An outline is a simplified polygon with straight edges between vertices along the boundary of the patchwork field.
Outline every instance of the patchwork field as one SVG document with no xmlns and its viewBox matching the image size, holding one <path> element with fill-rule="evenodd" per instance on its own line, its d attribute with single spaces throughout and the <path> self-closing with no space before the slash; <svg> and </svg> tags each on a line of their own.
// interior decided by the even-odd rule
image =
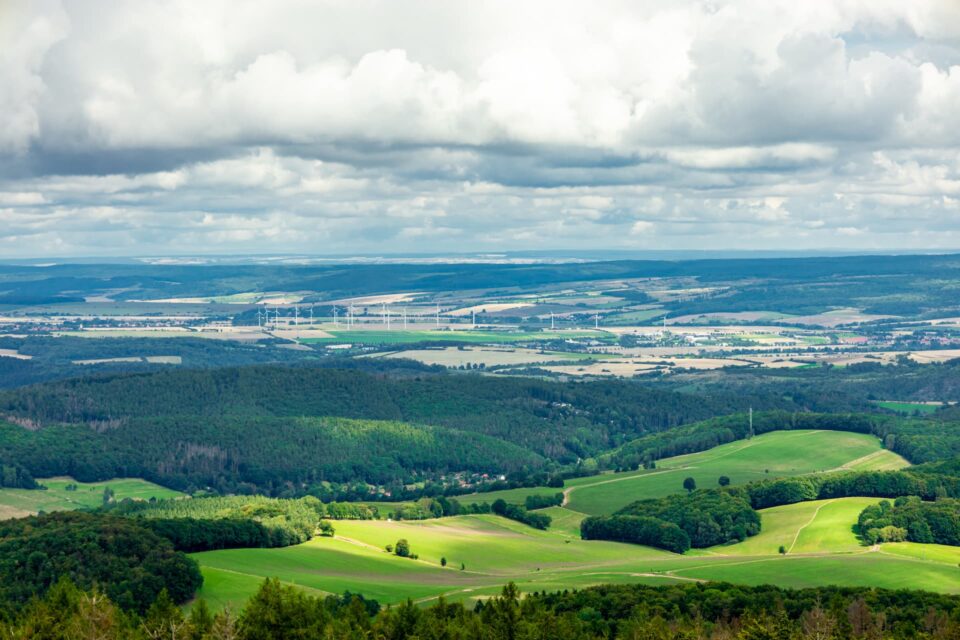
<svg viewBox="0 0 960 640">
<path fill-rule="evenodd" d="M 484 598 L 512 579 L 525 591 L 577 588 L 602 583 L 640 582 L 654 584 L 685 581 L 721 580 L 753 584 L 769 583 L 798 587 L 829 584 L 914 588 L 960 593 L 957 569 L 960 549 L 907 543 L 882 546 L 878 552 L 860 545 L 851 528 L 863 507 L 877 500 L 869 498 L 849 498 L 780 507 L 761 512 L 763 531 L 745 542 L 678 555 L 646 547 L 579 539 L 578 526 L 583 516 L 563 507 L 548 510 L 557 523 L 548 531 L 540 531 L 494 516 L 464 516 L 416 522 L 338 521 L 335 538 L 318 538 L 299 546 L 282 549 L 230 550 L 193 554 L 202 567 L 206 582 L 198 595 L 216 607 L 239 605 L 268 576 L 316 592 L 359 592 L 389 604 L 409 598 L 424 602 L 442 596 L 455 600 Z M 406 538 L 418 559 L 400 558 L 385 551 L 384 546 Z M 780 544 L 790 549 L 785 556 L 778 553 Z"/>
<path fill-rule="evenodd" d="M 610 356 L 582 353 L 543 351 L 534 349 L 491 347 L 447 347 L 436 349 L 416 349 L 376 354 L 370 357 L 402 358 L 416 360 L 425 364 L 452 367 L 482 364 L 487 367 L 501 365 L 518 365 L 565 361 L 576 362 L 589 359 L 602 359 Z"/>
<path fill-rule="evenodd" d="M 410 344 L 420 342 L 456 342 L 486 344 L 509 343 L 537 340 L 548 340 L 584 337 L 591 337 L 599 340 L 612 341 L 614 336 L 602 331 L 580 330 L 563 330 L 534 332 L 516 331 L 452 330 L 390 330 L 366 329 L 340 330 L 323 327 L 332 336 L 328 338 L 305 339 L 301 342 L 322 344 L 331 343 L 374 344 Z"/>
<path fill-rule="evenodd" d="M 839 469 L 877 470 L 902 468 L 909 464 L 896 454 L 881 448 L 879 440 L 871 435 L 831 431 L 798 430 L 767 433 L 748 440 L 732 442 L 707 451 L 657 461 L 657 469 L 608 474 L 568 480 L 564 489 L 567 499 L 566 506 L 575 511 L 591 515 L 609 514 L 635 500 L 658 497 L 683 491 L 683 479 L 693 477 L 700 488 L 716 487 L 721 474 L 729 477 L 734 485 L 768 477 L 789 476 Z M 467 503 L 501 499 L 520 504 L 528 495 L 556 493 L 557 489 L 541 488 L 526 488 L 461 496 L 460 501 Z"/>
<path fill-rule="evenodd" d="M 0 519 L 26 516 L 42 511 L 48 512 L 98 507 L 103 504 L 104 489 L 108 487 L 114 492 L 114 500 L 121 500 L 127 498 L 138 500 L 148 500 L 153 497 L 159 499 L 179 497 L 181 493 L 138 478 L 121 478 L 95 483 L 82 483 L 67 477 L 37 479 L 47 490 L 33 490 L 0 488 Z M 76 490 L 66 489 L 75 484 Z"/>
</svg>

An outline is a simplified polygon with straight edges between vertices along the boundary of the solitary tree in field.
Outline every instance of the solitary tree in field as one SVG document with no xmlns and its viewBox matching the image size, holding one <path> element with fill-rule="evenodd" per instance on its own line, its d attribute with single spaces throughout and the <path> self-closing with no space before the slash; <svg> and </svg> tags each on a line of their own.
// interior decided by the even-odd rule
<svg viewBox="0 0 960 640">
<path fill-rule="evenodd" d="M 780 544 L 778 551 L 781 555 L 786 555 L 787 551 L 785 546 L 781 545 Z"/>
<path fill-rule="evenodd" d="M 405 539 L 399 539 L 395 545 L 394 549 L 394 553 L 398 556 L 403 557 L 410 557 L 410 549 L 409 542 Z"/>
<path fill-rule="evenodd" d="M 725 487 L 729 485 L 730 485 L 730 478 L 724 475 L 723 475 L 719 477 L 718 482 L 720 486 Z"/>
<path fill-rule="evenodd" d="M 683 488 L 690 492 L 696 489 L 696 480 L 692 477 L 686 477 L 683 482 Z"/>
<path fill-rule="evenodd" d="M 441 557 L 440 562 L 440 563 L 442 567 L 446 567 L 447 563 L 447 559 L 445 557 Z"/>
</svg>

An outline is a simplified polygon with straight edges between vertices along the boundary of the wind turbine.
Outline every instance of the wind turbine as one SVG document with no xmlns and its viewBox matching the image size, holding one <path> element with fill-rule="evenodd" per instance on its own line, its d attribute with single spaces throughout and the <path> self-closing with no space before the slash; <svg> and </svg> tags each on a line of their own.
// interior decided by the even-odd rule
<svg viewBox="0 0 960 640">
<path fill-rule="evenodd" d="M 594 317 L 595 323 L 595 329 L 598 329 L 599 327 L 599 319 L 600 317 L 598 313 L 595 313 Z"/>
<path fill-rule="evenodd" d="M 554 330 L 555 328 L 555 320 L 554 313 L 552 312 L 550 313 L 551 325 L 551 330 Z"/>
<path fill-rule="evenodd" d="M 337 313 L 338 309 L 336 305 L 334 305 L 332 311 L 333 309 L 333 315 L 335 327 L 339 328 L 339 322 Z"/>
<path fill-rule="evenodd" d="M 439 312 L 440 314 L 439 305 L 437 302 L 436 306 L 435 325 L 438 330 L 439 328 Z"/>
<path fill-rule="evenodd" d="M 407 308 L 403 306 L 403 329 L 407 331 Z"/>
</svg>

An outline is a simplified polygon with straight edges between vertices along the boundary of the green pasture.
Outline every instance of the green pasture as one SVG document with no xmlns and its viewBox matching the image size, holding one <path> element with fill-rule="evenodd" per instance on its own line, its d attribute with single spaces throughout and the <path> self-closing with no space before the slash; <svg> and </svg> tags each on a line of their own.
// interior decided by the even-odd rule
<svg viewBox="0 0 960 640">
<path fill-rule="evenodd" d="M 591 515 L 609 514 L 636 500 L 659 497 L 683 491 L 683 482 L 686 477 L 694 477 L 699 488 L 717 487 L 720 475 L 728 476 L 733 484 L 740 484 L 759 479 L 798 475 L 840 469 L 873 470 L 902 468 L 909 464 L 898 455 L 881 448 L 880 441 L 872 435 L 833 431 L 796 430 L 771 432 L 754 438 L 725 444 L 703 452 L 659 460 L 656 469 L 604 474 L 567 480 L 564 487 L 568 500 L 565 506 L 575 511 Z M 462 503 L 504 501 L 520 504 L 530 495 L 549 495 L 560 490 L 544 487 L 533 487 L 464 495 L 457 497 Z"/>
<path fill-rule="evenodd" d="M 100 507 L 103 503 L 104 488 L 109 487 L 114 491 L 114 500 L 130 499 L 139 500 L 174 498 L 184 494 L 138 478 L 119 478 L 102 482 L 90 483 L 78 482 L 68 477 L 38 479 L 39 483 L 47 487 L 47 490 L 35 490 L 0 488 L 0 518 L 21 517 L 43 511 L 47 512 Z M 72 484 L 77 486 L 76 491 L 68 491 L 66 487 Z"/>
<path fill-rule="evenodd" d="M 883 408 L 903 414 L 912 414 L 916 413 L 923 414 L 930 414 L 935 412 L 940 408 L 940 404 L 919 403 L 911 402 L 889 401 L 877 401 L 876 404 Z"/>
<path fill-rule="evenodd" d="M 318 593 L 355 591 L 389 604 L 409 598 L 425 603 L 442 595 L 453 600 L 469 600 L 494 594 L 509 580 L 527 591 L 578 588 L 605 583 L 667 584 L 672 582 L 714 580 L 799 587 L 829 584 L 924 589 L 960 594 L 960 548 L 904 543 L 883 546 L 877 551 L 860 544 L 851 531 L 858 515 L 875 498 L 844 498 L 785 506 L 762 511 L 762 533 L 743 542 L 679 555 L 646 547 L 602 541 L 580 541 L 577 530 L 583 515 L 558 506 L 546 510 L 556 521 L 549 531 L 539 531 L 493 515 L 463 516 L 422 521 L 336 521 L 336 536 L 282 549 L 235 549 L 194 554 L 206 577 L 200 595 L 216 606 L 240 606 L 266 576 Z M 384 549 L 403 537 L 419 559 L 399 558 Z M 777 553 L 780 544 L 791 550 L 784 557 Z M 442 568 L 440 558 L 447 558 L 447 566 Z"/>
<path fill-rule="evenodd" d="M 720 475 L 726 475 L 734 485 L 765 478 L 791 476 L 843 468 L 874 456 L 894 456 L 903 467 L 907 463 L 894 454 L 882 450 L 878 439 L 870 435 L 831 431 L 774 431 L 751 439 L 726 444 L 707 451 L 666 459 L 658 462 L 657 469 L 570 480 L 568 507 L 592 515 L 608 514 L 635 500 L 660 497 L 683 491 L 682 483 L 686 477 L 693 477 L 699 488 L 717 487 Z"/>
</svg>

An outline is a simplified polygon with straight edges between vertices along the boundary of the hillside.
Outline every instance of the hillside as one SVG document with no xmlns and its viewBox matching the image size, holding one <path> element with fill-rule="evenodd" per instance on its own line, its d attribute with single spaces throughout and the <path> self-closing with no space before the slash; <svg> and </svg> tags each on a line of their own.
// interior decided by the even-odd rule
<svg viewBox="0 0 960 640">
<path fill-rule="evenodd" d="M 648 389 L 626 381 L 558 383 L 526 379 L 449 374 L 390 377 L 357 371 L 271 366 L 205 370 L 173 370 L 156 373 L 95 377 L 43 384 L 5 392 L 0 397 L 0 412 L 12 423 L 0 427 L 0 460 L 15 460 L 36 476 L 70 475 L 88 481 L 135 474 L 177 488 L 207 485 L 230 491 L 242 484 L 273 492 L 286 483 L 307 483 L 325 480 L 387 483 L 409 479 L 418 474 L 459 470 L 498 473 L 569 463 L 603 452 L 631 438 L 714 416 L 742 411 L 744 407 L 802 409 L 793 402 L 776 396 L 700 395 L 695 398 L 682 392 Z"/>
</svg>

